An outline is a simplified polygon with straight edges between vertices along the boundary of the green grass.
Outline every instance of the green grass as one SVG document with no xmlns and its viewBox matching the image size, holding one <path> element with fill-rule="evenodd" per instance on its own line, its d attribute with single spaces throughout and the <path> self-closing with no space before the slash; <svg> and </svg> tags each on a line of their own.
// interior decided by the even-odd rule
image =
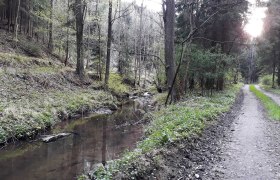
<svg viewBox="0 0 280 180">
<path fill-rule="evenodd" d="M 250 85 L 250 91 L 251 91 L 260 99 L 268 113 L 269 117 L 271 117 L 271 118 L 276 120 L 280 120 L 280 106 L 270 98 L 260 91 L 256 89 L 257 88 L 253 85 Z"/>
<path fill-rule="evenodd" d="M 146 132 L 145 139 L 138 143 L 137 147 L 134 151 L 125 153 L 122 159 L 113 161 L 108 165 L 106 170 L 102 167 L 91 174 L 97 179 L 111 179 L 114 173 L 120 170 L 127 170 L 132 166 L 133 162 L 136 162 L 140 159 L 137 157 L 150 152 L 155 149 L 159 149 L 164 147 L 169 143 L 178 141 L 196 135 L 201 134 L 204 128 L 210 123 L 216 120 L 219 115 L 228 111 L 235 101 L 237 93 L 240 91 L 241 85 L 235 85 L 223 92 L 218 93 L 211 97 L 193 97 L 186 101 L 167 107 L 152 115 L 152 122 L 145 128 Z M 133 179 L 133 173 L 131 175 Z"/>
</svg>

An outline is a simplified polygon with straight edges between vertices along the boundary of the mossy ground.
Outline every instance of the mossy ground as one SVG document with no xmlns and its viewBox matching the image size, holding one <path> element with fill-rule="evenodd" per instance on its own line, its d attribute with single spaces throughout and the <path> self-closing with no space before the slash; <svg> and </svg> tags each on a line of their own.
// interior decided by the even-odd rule
<svg viewBox="0 0 280 180">
<path fill-rule="evenodd" d="M 109 85 L 108 86 L 111 91 L 117 94 L 128 93 L 130 91 L 130 87 L 127 85 L 123 83 L 123 79 L 120 75 L 115 73 L 111 73 L 110 75 L 109 82 L 108 81 Z"/>
</svg>

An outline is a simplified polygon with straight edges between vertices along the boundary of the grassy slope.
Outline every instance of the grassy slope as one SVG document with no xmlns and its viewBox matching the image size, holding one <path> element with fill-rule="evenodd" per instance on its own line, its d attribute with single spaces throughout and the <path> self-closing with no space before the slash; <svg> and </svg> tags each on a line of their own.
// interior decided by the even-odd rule
<svg viewBox="0 0 280 180">
<path fill-rule="evenodd" d="M 46 58 L 37 58 L 11 53 L 0 53 L 0 85 L 1 83 L 0 92 L 0 143 L 4 143 L 11 138 L 17 139 L 23 137 L 32 135 L 38 131 L 50 126 L 63 119 L 79 114 L 112 104 L 115 100 L 110 93 L 100 90 L 93 90 L 100 85 L 87 78 L 82 82 L 75 74 L 73 69 L 64 67 L 60 62 Z"/>
<path fill-rule="evenodd" d="M 261 101 L 264 105 L 266 110 L 267 110 L 268 114 L 271 118 L 276 120 L 280 120 L 280 106 L 276 103 L 270 98 L 260 91 L 256 89 L 254 85 L 250 85 L 250 89 Z"/>
<path fill-rule="evenodd" d="M 170 106 L 156 113 L 152 116 L 153 120 L 152 120 L 151 124 L 146 127 L 147 130 L 145 139 L 141 142 L 140 141 L 136 150 L 132 152 L 126 153 L 124 157 L 109 164 L 107 170 L 100 168 L 92 174 L 95 178 L 100 179 L 108 179 L 112 178 L 112 175 L 120 170 L 125 173 L 127 173 L 133 179 L 133 174 L 138 172 L 130 172 L 131 168 L 131 164 L 139 159 L 139 155 L 140 156 L 153 150 L 164 147 L 167 143 L 179 141 L 180 139 L 187 138 L 193 135 L 201 133 L 207 124 L 208 123 L 216 119 L 220 115 L 228 111 L 235 100 L 237 94 L 240 90 L 241 85 L 236 85 L 223 92 L 219 93 L 212 97 L 195 97 L 191 98 L 187 101 L 179 103 L 175 105 Z M 82 180 L 85 176 L 80 176 Z"/>
</svg>

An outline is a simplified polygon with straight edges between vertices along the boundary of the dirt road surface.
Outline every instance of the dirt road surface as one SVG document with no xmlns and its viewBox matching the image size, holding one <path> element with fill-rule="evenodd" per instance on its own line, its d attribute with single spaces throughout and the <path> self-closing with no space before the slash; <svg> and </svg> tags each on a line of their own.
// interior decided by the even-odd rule
<svg viewBox="0 0 280 180">
<path fill-rule="evenodd" d="M 214 170 L 220 173 L 216 173 L 218 179 L 258 179 L 265 180 L 280 179 L 280 123 L 266 118 L 264 110 L 260 103 L 251 91 L 249 91 L 249 86 L 247 85 L 243 88 L 244 96 L 244 102 L 240 113 L 234 121 L 228 135 L 226 135 L 221 152 L 221 156 L 222 162 L 217 163 L 214 167 Z"/>
</svg>

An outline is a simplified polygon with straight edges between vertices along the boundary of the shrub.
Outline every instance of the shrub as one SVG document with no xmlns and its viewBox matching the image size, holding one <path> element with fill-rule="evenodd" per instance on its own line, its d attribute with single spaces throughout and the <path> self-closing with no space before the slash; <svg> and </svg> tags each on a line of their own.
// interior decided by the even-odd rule
<svg viewBox="0 0 280 180">
<path fill-rule="evenodd" d="M 111 73 L 110 75 L 109 82 L 109 89 L 118 94 L 125 93 L 129 91 L 129 87 L 127 85 L 123 84 L 123 79 L 120 75 L 115 73 Z"/>
<path fill-rule="evenodd" d="M 261 77 L 260 81 L 262 85 L 268 86 L 272 86 L 272 75 L 266 75 L 262 77 Z"/>
</svg>

